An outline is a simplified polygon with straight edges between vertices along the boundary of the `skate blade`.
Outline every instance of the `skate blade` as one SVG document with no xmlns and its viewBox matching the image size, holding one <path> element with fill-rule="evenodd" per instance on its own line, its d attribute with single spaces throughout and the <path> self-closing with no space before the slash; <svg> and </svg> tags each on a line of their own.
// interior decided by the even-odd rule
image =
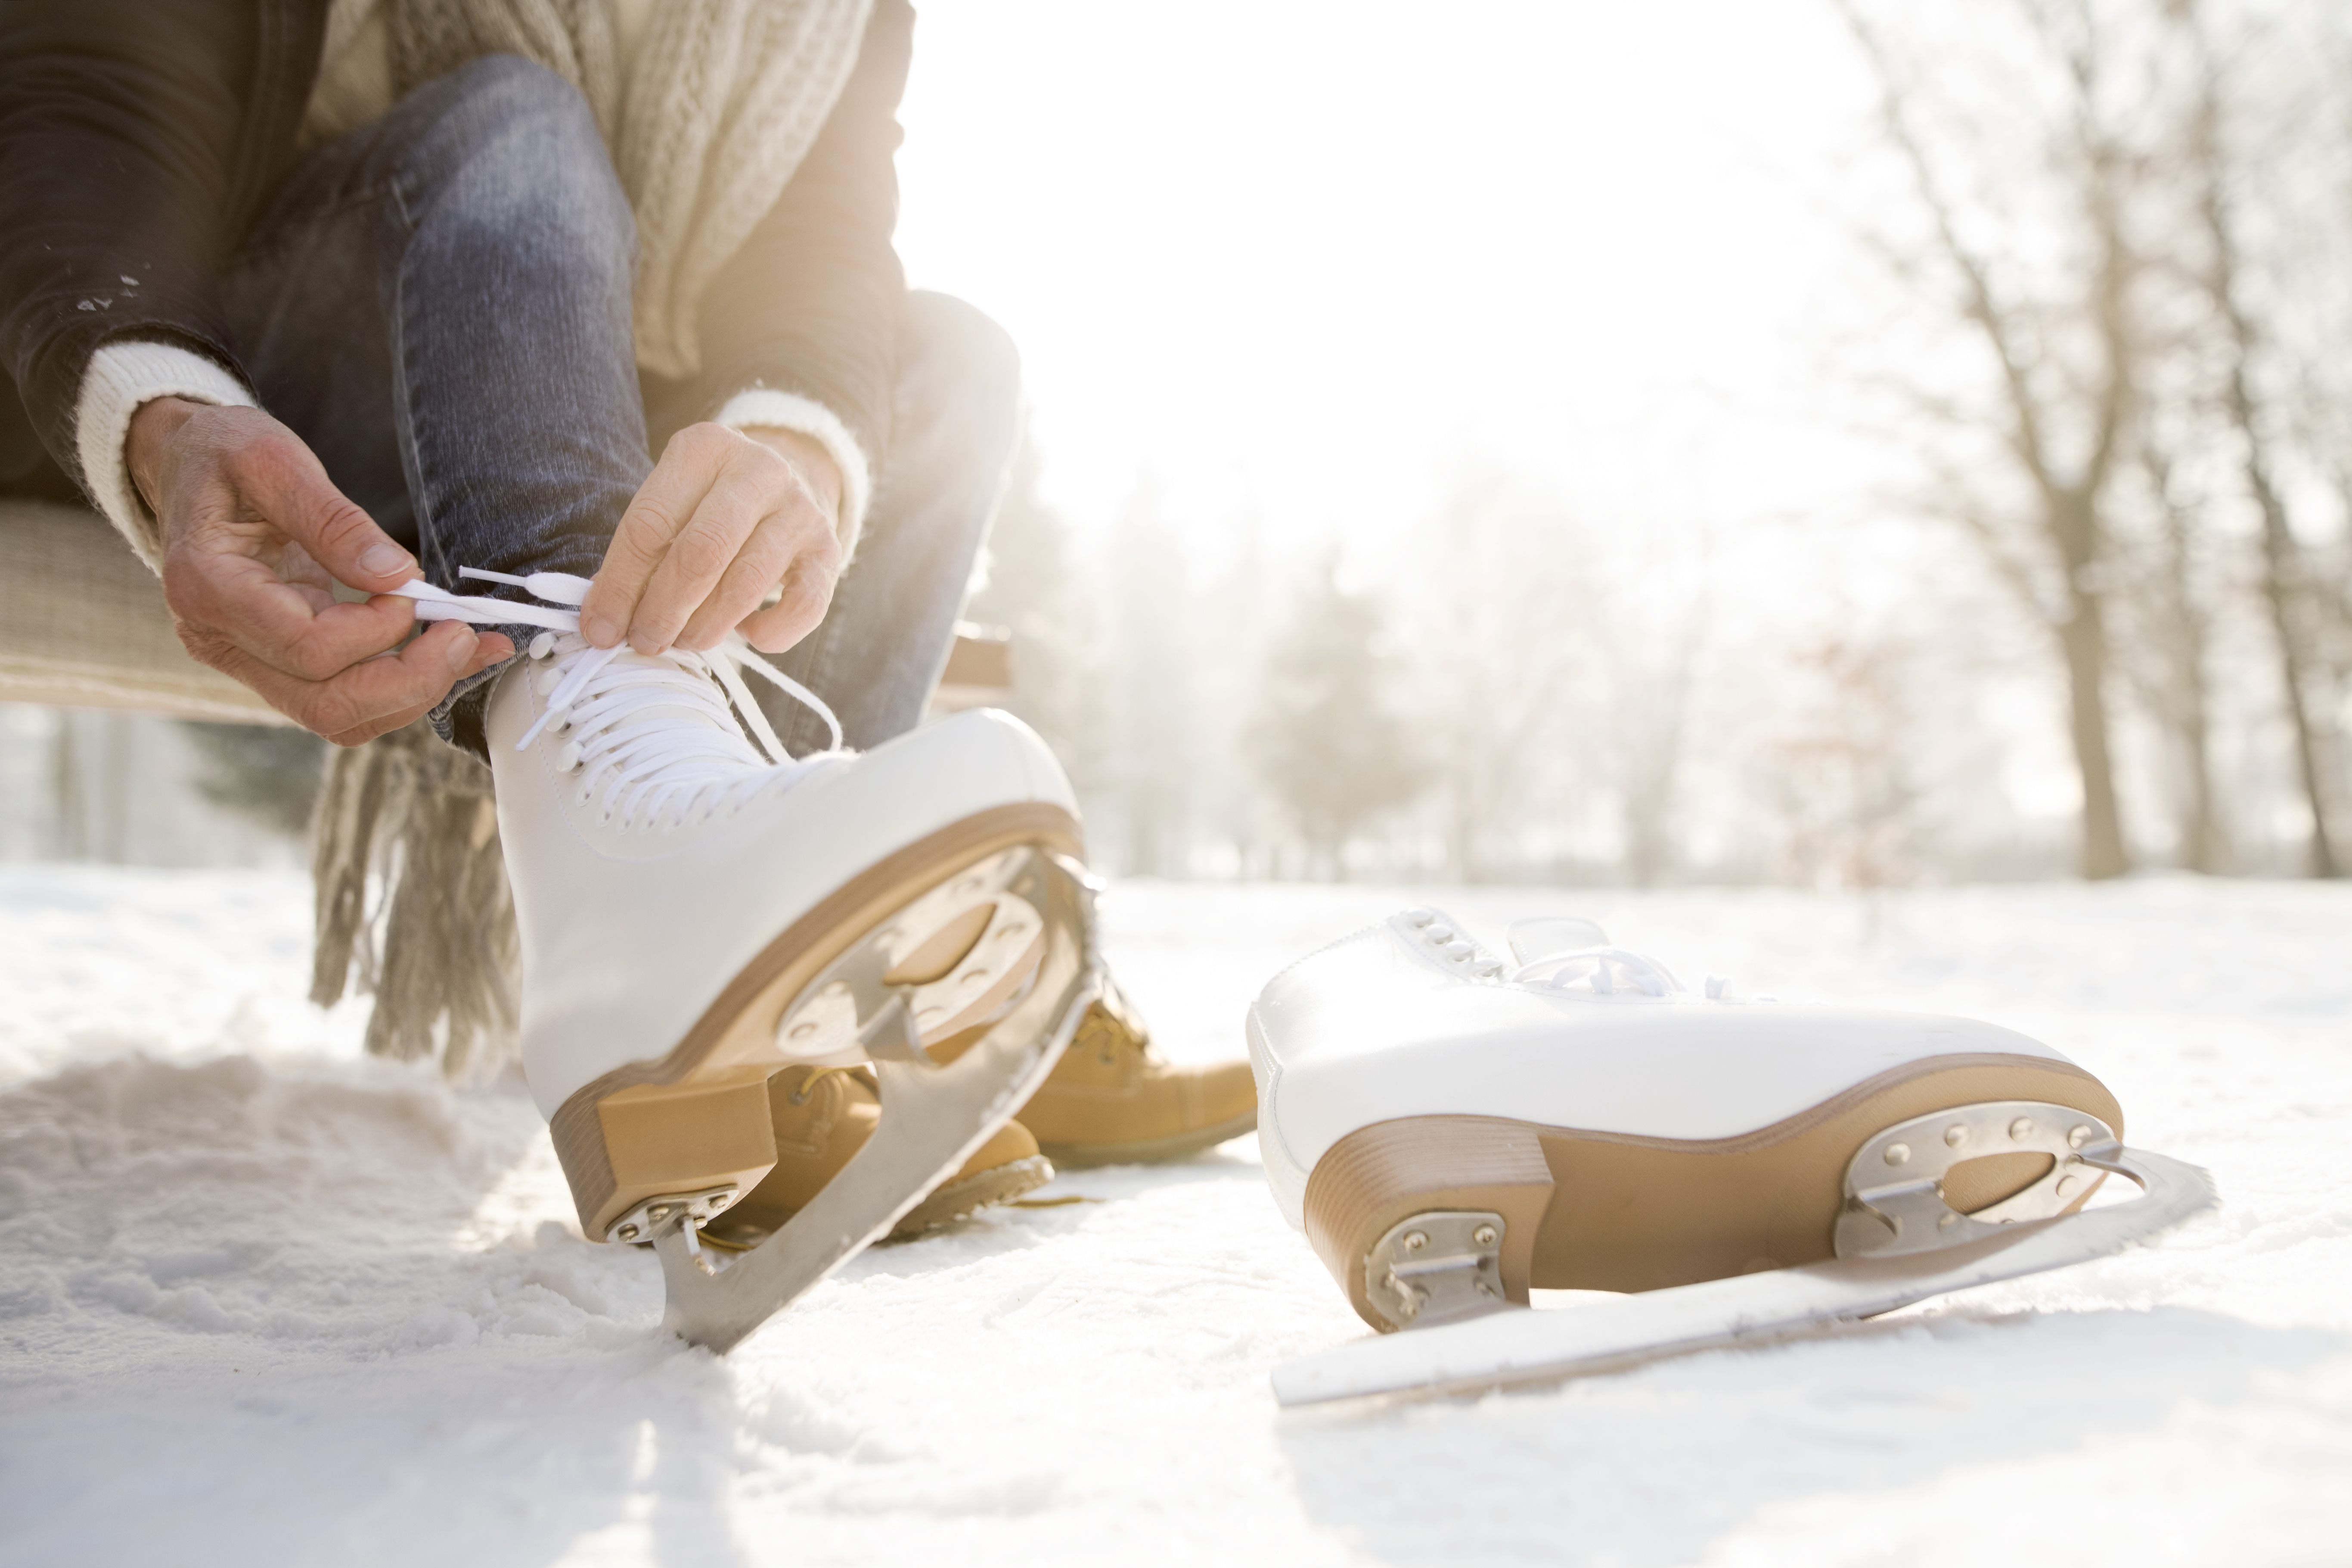
<svg viewBox="0 0 2352 1568">
<path fill-rule="evenodd" d="M 2078 1264 L 2147 1243 L 2219 1205 L 2216 1188 L 2204 1170 L 2159 1155 L 2111 1144 L 2081 1152 L 2084 1163 L 2126 1176 L 2144 1190 L 2130 1202 L 2004 1227 L 2000 1235 L 1948 1247 L 1893 1256 L 1862 1256 L 1643 1292 L 1601 1303 L 1553 1310 L 1506 1307 L 1486 1315 L 1369 1339 L 1283 1363 L 1271 1374 L 1276 1398 L 1285 1406 L 1387 1394 L 1462 1393 L 1619 1370 L 1656 1359 L 1711 1349 L 1767 1343 L 1880 1314 L 1958 1290 Z"/>
<path fill-rule="evenodd" d="M 910 1038 L 903 1051 L 874 1060 L 883 1108 L 875 1132 L 842 1170 L 781 1228 L 751 1250 L 720 1258 L 699 1246 L 691 1226 L 672 1223 L 653 1237 L 666 1281 L 665 1324 L 690 1342 L 723 1353 L 854 1256 L 881 1237 L 952 1174 L 1026 1101 L 1057 1061 L 1103 984 L 1092 922 L 1092 889 L 1076 863 L 1038 852 L 1012 888 L 1044 916 L 1043 951 L 1027 991 L 982 1038 L 949 1065 L 933 1064 Z M 903 996 L 861 1002 L 861 1016 L 906 1008 Z"/>
</svg>

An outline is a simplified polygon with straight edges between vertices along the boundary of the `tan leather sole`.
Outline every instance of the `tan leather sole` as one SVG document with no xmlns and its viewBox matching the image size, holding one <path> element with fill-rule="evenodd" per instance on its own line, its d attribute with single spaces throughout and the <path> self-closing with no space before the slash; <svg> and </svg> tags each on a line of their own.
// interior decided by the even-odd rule
<svg viewBox="0 0 2352 1568">
<path fill-rule="evenodd" d="M 1059 1165 L 1071 1168 L 1171 1160 L 1204 1150 L 1255 1131 L 1259 1121 L 1255 1108 L 1223 1122 L 1164 1137 L 1124 1142 L 1039 1144 L 1041 1151 Z"/>
<path fill-rule="evenodd" d="M 1875 1077 L 1797 1116 L 1741 1136 L 1705 1142 L 1642 1138 L 1475 1115 L 1397 1119 L 1361 1129 L 1332 1146 L 1311 1172 L 1303 1202 L 1307 1235 L 1360 1315 L 1376 1328 L 1390 1328 L 1366 1298 L 1365 1259 L 1383 1235 L 1409 1215 L 1437 1209 L 1498 1213 L 1505 1218 L 1500 1263 L 1507 1298 L 1525 1305 L 1530 1288 L 1641 1291 L 1831 1258 L 1849 1162 L 1872 1134 L 1913 1117 L 1979 1101 L 2030 1099 L 2095 1114 L 2122 1134 L 2121 1109 L 2104 1086 L 2080 1068 L 2035 1058 L 1975 1054 L 1930 1058 Z M 2048 1154 L 2000 1153 L 1958 1164 L 1946 1178 L 1947 1201 L 1965 1213 L 1988 1206 L 2040 1179 L 2052 1163 Z"/>
<path fill-rule="evenodd" d="M 893 1241 L 905 1240 L 964 1217 L 984 1206 L 1009 1202 L 1052 1182 L 1055 1168 L 1043 1154 L 1008 1163 L 941 1185 L 900 1220 L 888 1237 Z"/>
<path fill-rule="evenodd" d="M 811 981 L 843 953 L 959 872 L 1003 850 L 1025 845 L 1077 858 L 1083 854 L 1079 826 L 1068 813 L 1050 804 L 1024 803 L 979 813 L 898 850 L 831 894 L 772 942 L 726 988 L 683 1039 L 662 1054 L 607 1073 L 577 1090 L 557 1110 L 550 1130 L 585 1234 L 600 1241 L 612 1223 L 645 1198 L 734 1184 L 748 1191 L 772 1167 L 777 1157 L 765 1080 L 788 1064 L 773 1046 L 777 1023 Z M 961 1012 L 935 1031 L 941 1037 L 965 1025 Z"/>
</svg>

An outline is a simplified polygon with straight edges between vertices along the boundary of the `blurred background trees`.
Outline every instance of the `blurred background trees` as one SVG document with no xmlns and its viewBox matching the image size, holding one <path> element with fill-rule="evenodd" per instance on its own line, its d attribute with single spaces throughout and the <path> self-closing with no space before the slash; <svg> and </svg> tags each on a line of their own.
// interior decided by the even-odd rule
<svg viewBox="0 0 2352 1568">
<path fill-rule="evenodd" d="M 1907 531 L 1914 563 L 1864 605 L 1829 584 L 1761 606 L 1709 531 L 1651 513 L 1593 515 L 1502 462 L 1472 460 L 1401 547 L 1329 540 L 1290 601 L 1267 587 L 1281 563 L 1256 558 L 1246 592 L 1128 520 L 1112 535 L 1106 603 L 1121 621 L 1093 688 L 1124 737 L 1126 777 L 1164 775 L 1177 734 L 1198 780 L 1237 746 L 1259 808 L 1219 823 L 1189 815 L 1190 852 L 1140 838 L 1129 868 L 1199 874 L 1388 871 L 1475 880 L 1790 879 L 1873 888 L 1922 878 L 2124 873 L 2138 866 L 2337 875 L 2352 637 L 2352 21 L 2314 0 L 2257 7 L 2182 0 L 2005 0 L 1934 6 L 1835 0 L 1834 11 L 1875 95 L 1843 184 L 1857 288 L 1854 319 L 1826 368 L 1826 408 L 1874 435 L 1886 465 L 1853 532 Z M 2073 785 L 2063 817 L 2019 809 L 2013 781 L 2038 768 L 2020 713 L 2047 703 Z M 1757 516 L 1751 528 L 1836 562 L 1842 521 Z M 1240 733 L 1201 729 L 1202 709 L 1230 710 L 1235 665 L 1253 692 Z M 1191 626 L 1148 619 L 1146 598 Z"/>
</svg>

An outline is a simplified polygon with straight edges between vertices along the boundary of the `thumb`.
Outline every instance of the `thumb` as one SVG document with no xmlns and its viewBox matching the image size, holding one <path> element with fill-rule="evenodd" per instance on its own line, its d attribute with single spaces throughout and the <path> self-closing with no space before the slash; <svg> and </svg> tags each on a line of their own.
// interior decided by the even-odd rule
<svg viewBox="0 0 2352 1568">
<path fill-rule="evenodd" d="M 338 580 L 354 589 L 382 594 L 420 574 L 415 559 L 383 531 L 368 514 L 336 489 L 314 454 L 289 431 L 281 439 L 260 444 L 248 451 L 244 488 L 250 504 L 273 526 L 297 543 Z"/>
</svg>

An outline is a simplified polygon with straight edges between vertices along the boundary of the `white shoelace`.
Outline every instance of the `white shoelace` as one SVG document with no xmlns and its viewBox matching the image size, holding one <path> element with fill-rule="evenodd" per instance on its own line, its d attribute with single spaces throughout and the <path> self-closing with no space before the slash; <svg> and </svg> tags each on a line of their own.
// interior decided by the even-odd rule
<svg viewBox="0 0 2352 1568">
<path fill-rule="evenodd" d="M 1546 985 L 1558 990 L 1587 988 L 1596 995 L 1615 995 L 1621 980 L 1633 993 L 1658 999 L 1684 990 L 1678 980 L 1663 963 L 1630 950 L 1612 946 L 1596 946 L 1541 956 L 1519 967 L 1507 977 L 1512 984 Z"/>
<path fill-rule="evenodd" d="M 543 603 L 535 605 L 452 594 L 419 578 L 390 591 L 416 601 L 419 620 L 459 620 L 480 626 L 530 625 L 543 628 L 526 651 L 534 661 L 552 660 L 559 678 L 542 712 L 515 744 L 524 751 L 550 727 L 571 736 L 558 756 L 559 767 L 583 774 L 577 799 L 589 805 L 602 787 L 604 821 L 633 826 L 682 826 L 733 811 L 769 789 L 789 783 L 843 751 L 843 731 L 835 716 L 816 695 L 772 667 L 735 633 L 706 654 L 674 647 L 658 656 L 635 655 L 625 643 L 600 650 L 579 637 L 577 607 L 590 588 L 589 579 L 549 571 L 520 577 L 467 567 L 460 576 L 521 587 Z M 820 715 L 831 738 L 826 751 L 792 759 L 742 677 L 747 670 L 767 679 Z M 632 717 L 657 709 L 688 713 L 691 721 L 631 722 Z"/>
<path fill-rule="evenodd" d="M 1607 996 L 1618 994 L 1621 980 L 1635 994 L 1659 999 L 1685 991 L 1681 983 L 1662 963 L 1626 949 L 1612 946 L 1596 946 L 1541 956 L 1509 973 L 1507 983 L 1547 987 L 1558 990 L 1589 989 L 1593 995 Z M 1710 973 L 1705 976 L 1701 993 L 1707 1001 L 1724 1001 L 1729 997 L 1729 978 Z M 1747 1000 L 1771 1001 L 1772 997 L 1754 997 Z"/>
</svg>

